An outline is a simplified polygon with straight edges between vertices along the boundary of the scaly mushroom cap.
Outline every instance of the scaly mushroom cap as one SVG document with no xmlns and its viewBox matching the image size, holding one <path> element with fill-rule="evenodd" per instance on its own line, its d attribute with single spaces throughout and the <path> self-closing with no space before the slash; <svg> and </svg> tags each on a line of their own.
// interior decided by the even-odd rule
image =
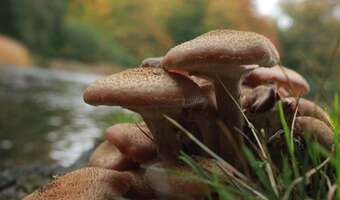
<svg viewBox="0 0 340 200">
<path fill-rule="evenodd" d="M 123 124 L 117 124 L 107 129 L 105 133 L 106 138 L 113 144 L 124 154 L 132 159 L 132 160 L 143 163 L 148 162 L 156 158 L 156 153 L 157 153 L 155 144 L 153 141 L 153 137 L 145 123 L 135 124 L 125 123 Z"/>
<path fill-rule="evenodd" d="M 163 58 L 164 57 L 150 57 L 152 58 L 147 58 L 143 60 L 140 66 L 141 67 L 160 67 L 160 64 Z"/>
<path fill-rule="evenodd" d="M 100 167 L 102 168 L 120 170 L 125 169 L 125 170 L 133 166 L 135 166 L 134 165 L 133 161 L 123 154 L 116 148 L 114 144 L 109 143 L 108 141 L 105 141 L 99 145 L 91 155 L 89 161 L 89 166 L 96 167 Z"/>
<path fill-rule="evenodd" d="M 28 196 L 23 199 L 26 200 L 74 200 L 78 199 L 87 200 L 92 200 L 96 199 L 105 200 L 109 200 L 116 197 L 120 197 L 129 190 L 129 189 L 134 177 L 130 173 L 124 172 L 118 172 L 113 170 L 109 170 L 100 168 L 83 168 L 78 170 L 68 173 L 66 175 L 59 177 L 53 181 L 34 192 Z"/>
<path fill-rule="evenodd" d="M 169 50 L 161 62 L 161 66 L 167 69 L 180 69 L 192 72 L 203 72 L 207 73 L 216 72 L 222 72 L 230 74 L 230 70 L 239 70 L 239 65 L 248 65 L 252 64 L 267 67 L 271 67 L 279 62 L 279 55 L 276 49 L 269 39 L 261 35 L 256 33 L 231 30 L 215 30 L 204 34 L 194 39 L 179 45 Z M 229 68 L 227 72 L 226 68 Z"/>
<path fill-rule="evenodd" d="M 244 84 L 249 85 L 253 87 L 255 87 L 262 84 L 269 83 L 276 83 L 280 86 L 282 86 L 286 88 L 291 89 L 294 95 L 299 96 L 307 93 L 310 91 L 310 87 L 307 81 L 299 74 L 295 71 L 281 66 L 275 66 L 271 68 L 265 68 L 261 67 L 254 70 L 248 74 L 247 75 L 244 79 Z"/>
<path fill-rule="evenodd" d="M 203 95 L 198 86 L 189 79 L 179 74 L 165 72 L 163 68 L 144 67 L 146 68 L 139 68 L 129 69 L 112 75 L 99 80 L 89 86 L 84 93 L 84 101 L 92 105 L 101 105 L 122 106 L 132 109 L 136 108 L 155 109 L 179 108 L 205 104 L 207 98 Z"/>
</svg>

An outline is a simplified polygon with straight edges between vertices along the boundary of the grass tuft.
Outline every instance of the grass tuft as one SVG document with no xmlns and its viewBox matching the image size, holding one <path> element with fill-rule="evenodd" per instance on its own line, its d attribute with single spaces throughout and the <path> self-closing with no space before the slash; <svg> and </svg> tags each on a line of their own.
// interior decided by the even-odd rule
<svg viewBox="0 0 340 200">
<path fill-rule="evenodd" d="M 200 181 L 210 186 L 219 199 L 224 200 L 234 199 L 237 197 L 247 200 L 256 199 L 268 200 L 275 199 L 279 200 L 302 199 L 336 199 L 340 199 L 340 192 L 336 189 L 340 187 L 340 103 L 339 96 L 335 94 L 332 111 L 330 114 L 335 134 L 333 151 L 330 151 L 311 140 L 306 141 L 303 145 L 304 149 L 299 149 L 296 145 L 294 138 L 294 116 L 292 125 L 289 123 L 285 116 L 282 103 L 279 103 L 277 108 L 279 117 L 282 127 L 288 153 L 281 152 L 279 156 L 268 150 L 267 144 L 262 142 L 258 137 L 252 148 L 243 145 L 242 149 L 252 171 L 252 176 L 248 177 L 239 171 L 230 164 L 208 148 L 191 133 L 175 121 L 167 116 L 163 116 L 188 137 L 197 145 L 209 155 L 218 162 L 220 167 L 224 174 L 221 180 L 221 175 L 216 172 L 208 172 L 202 168 L 195 160 L 188 155 L 182 152 L 180 158 L 185 163 L 190 166 L 196 177 L 196 180 Z M 246 118 L 248 125 L 252 130 L 253 134 L 259 133 Z M 217 199 L 214 197 L 208 196 L 208 199 Z M 253 150 L 254 146 L 256 146 L 259 151 Z M 275 157 L 275 164 L 270 159 Z"/>
</svg>

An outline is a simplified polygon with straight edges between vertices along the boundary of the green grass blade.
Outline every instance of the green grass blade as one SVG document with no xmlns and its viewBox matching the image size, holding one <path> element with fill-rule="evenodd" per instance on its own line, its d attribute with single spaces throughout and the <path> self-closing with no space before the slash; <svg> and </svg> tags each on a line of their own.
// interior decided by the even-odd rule
<svg viewBox="0 0 340 200">
<path fill-rule="evenodd" d="M 250 164 L 252 168 L 256 174 L 259 180 L 262 185 L 266 190 L 269 194 L 270 199 L 276 199 L 276 195 L 274 190 L 273 189 L 269 179 L 266 172 L 265 167 L 265 162 L 257 160 L 251 150 L 245 146 L 243 146 L 243 149 L 245 153 L 245 155 Z"/>
<path fill-rule="evenodd" d="M 292 133 L 290 129 L 286 120 L 283 108 L 283 107 L 281 100 L 278 104 L 278 108 L 280 121 L 284 131 L 284 134 L 290 153 L 293 153 L 294 151 L 294 142 Z"/>
<path fill-rule="evenodd" d="M 210 180 L 211 179 L 207 172 L 195 161 L 188 155 L 182 151 L 181 150 L 181 154 L 180 159 L 184 162 L 189 166 L 190 166 L 194 173 L 195 173 L 200 177 L 204 179 Z"/>
</svg>

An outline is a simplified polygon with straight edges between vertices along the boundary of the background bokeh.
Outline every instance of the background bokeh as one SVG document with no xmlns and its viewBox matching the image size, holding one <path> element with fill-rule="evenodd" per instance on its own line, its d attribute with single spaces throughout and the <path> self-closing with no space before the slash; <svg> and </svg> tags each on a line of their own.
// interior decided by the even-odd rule
<svg viewBox="0 0 340 200">
<path fill-rule="evenodd" d="M 247 0 L 232 1 L 228 0 L 173 0 L 169 1 L 161 0 L 59 0 L 55 1 L 37 0 L 0 0 L 0 76 L 0 100 L 1 104 L 0 121 L 0 168 L 15 165 L 57 161 L 65 165 L 71 163 L 82 151 L 91 148 L 93 137 L 100 137 L 102 130 L 115 121 L 132 120 L 120 111 L 113 111 L 108 108 L 98 110 L 87 106 L 82 102 L 81 95 L 85 86 L 99 76 L 89 74 L 108 74 L 130 67 L 135 67 L 146 57 L 162 56 L 173 46 L 213 29 L 234 29 L 258 32 L 270 38 L 279 50 L 282 58 L 282 64 L 301 72 L 312 86 L 312 91 L 309 97 L 330 105 L 334 94 L 340 90 L 340 4 L 338 0 L 285 0 L 280 2 L 274 14 L 270 16 L 261 15 L 256 6 L 257 1 Z"/>
</svg>

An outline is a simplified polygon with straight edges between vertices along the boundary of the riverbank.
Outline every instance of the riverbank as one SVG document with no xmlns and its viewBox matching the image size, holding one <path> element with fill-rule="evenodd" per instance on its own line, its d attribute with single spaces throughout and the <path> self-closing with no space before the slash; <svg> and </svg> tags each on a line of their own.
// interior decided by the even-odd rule
<svg viewBox="0 0 340 200">
<path fill-rule="evenodd" d="M 86 166 L 90 152 L 96 147 L 96 141 L 100 140 L 104 129 L 121 120 L 119 116 L 124 111 L 117 107 L 94 107 L 83 103 L 82 93 L 86 86 L 100 77 L 91 71 L 73 72 L 69 68 L 61 70 L 57 69 L 32 67 L 24 69 L 9 65 L 4 68 L 0 68 L 0 104 L 3 105 L 0 115 L 0 200 L 18 200 L 52 179 L 56 175 L 60 175 L 67 171 Z"/>
<path fill-rule="evenodd" d="M 47 63 L 47 68 L 51 69 L 55 69 L 72 72 L 76 72 L 87 73 L 105 75 L 112 74 L 123 70 L 127 67 L 122 67 L 122 66 L 111 63 L 101 62 L 103 63 L 85 63 L 77 61 L 68 60 L 62 59 L 54 59 Z"/>
<path fill-rule="evenodd" d="M 89 157 L 98 143 L 100 143 L 99 139 L 95 142 L 96 144 L 93 148 L 83 153 L 77 161 L 69 167 L 66 168 L 62 166 L 57 164 L 43 165 L 37 165 L 19 166 L 8 169 L 0 170 L 0 200 L 19 200 L 31 193 L 40 187 L 46 184 L 56 177 L 70 171 L 86 166 L 88 162 Z"/>
<path fill-rule="evenodd" d="M 60 59 L 53 59 L 45 64 L 43 67 L 35 65 L 29 65 L 9 64 L 5 64 L 0 62 L 0 68 L 12 68 L 25 69 L 36 68 L 45 69 L 60 70 L 70 72 L 75 72 L 91 74 L 103 75 L 107 75 L 115 73 L 123 70 L 127 67 L 123 67 L 112 63 L 84 63 L 77 61 L 68 60 Z"/>
</svg>

